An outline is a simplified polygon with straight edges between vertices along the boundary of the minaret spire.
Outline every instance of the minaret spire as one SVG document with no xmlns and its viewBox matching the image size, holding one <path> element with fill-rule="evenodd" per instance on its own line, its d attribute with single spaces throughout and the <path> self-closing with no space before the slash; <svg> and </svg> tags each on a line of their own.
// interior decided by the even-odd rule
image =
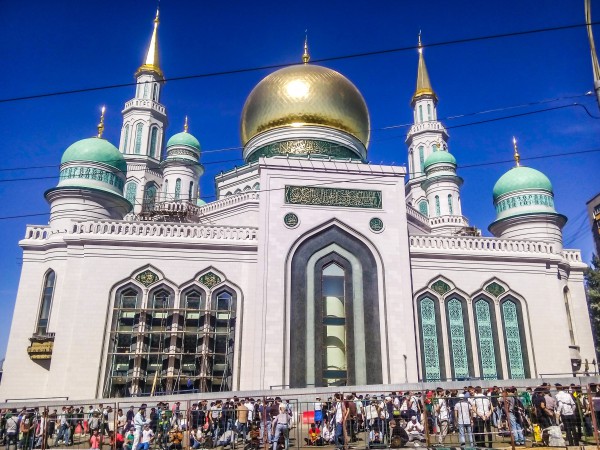
<svg viewBox="0 0 600 450">
<path fill-rule="evenodd" d="M 105 127 L 104 126 L 104 122 L 105 110 L 106 110 L 105 106 L 102 106 L 101 111 L 101 115 L 99 124 L 97 125 L 98 133 L 97 137 L 102 139 L 102 135 Z"/>
<path fill-rule="evenodd" d="M 304 52 L 302 56 L 302 60 L 304 64 L 307 64 L 310 60 L 310 55 L 308 49 L 308 43 L 307 30 L 305 30 L 305 37 L 304 48 Z"/>
<path fill-rule="evenodd" d="M 188 117 L 186 114 L 184 123 L 184 127 L 183 131 L 186 133 L 188 133 Z"/>
<path fill-rule="evenodd" d="M 513 140 L 514 156 L 516 167 L 520 167 L 520 155 L 518 151 L 517 142 L 516 138 L 513 135 Z"/>
<path fill-rule="evenodd" d="M 416 90 L 413 96 L 413 102 L 422 96 L 428 95 L 433 96 L 437 100 L 435 93 L 432 88 L 428 73 L 425 62 L 423 54 L 423 48 L 421 38 L 421 33 L 419 30 L 418 39 L 418 48 L 419 58 L 417 78 Z"/>
<path fill-rule="evenodd" d="M 149 71 L 154 72 L 161 77 L 163 77 L 162 69 L 161 71 L 159 61 L 158 40 L 158 36 L 157 34 L 159 22 L 159 9 L 157 6 L 156 15 L 154 21 L 154 27 L 150 42 L 144 63 L 140 67 L 137 72 L 138 74 L 145 71 Z"/>
</svg>

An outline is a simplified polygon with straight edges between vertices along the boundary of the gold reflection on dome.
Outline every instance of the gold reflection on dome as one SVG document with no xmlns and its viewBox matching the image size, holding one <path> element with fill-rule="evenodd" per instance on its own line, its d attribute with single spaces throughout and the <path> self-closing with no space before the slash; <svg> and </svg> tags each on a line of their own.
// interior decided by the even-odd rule
<svg viewBox="0 0 600 450">
<path fill-rule="evenodd" d="M 346 78 L 336 71 L 320 66 L 304 64 L 278 70 L 264 78 L 253 90 L 247 99 L 242 112 L 241 127 L 241 136 L 244 145 L 253 137 L 262 132 L 276 128 L 288 126 L 299 127 L 306 125 L 320 125 L 344 131 L 354 136 L 367 146 L 369 138 L 369 116 L 366 104 L 358 89 Z"/>
</svg>

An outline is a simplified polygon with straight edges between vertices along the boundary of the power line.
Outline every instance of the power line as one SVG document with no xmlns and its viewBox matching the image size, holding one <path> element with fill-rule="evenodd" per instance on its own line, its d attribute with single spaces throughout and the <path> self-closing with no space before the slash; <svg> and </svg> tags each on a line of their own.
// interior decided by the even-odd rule
<svg viewBox="0 0 600 450">
<path fill-rule="evenodd" d="M 443 41 L 422 46 L 426 48 L 452 45 L 526 35 L 587 27 L 587 23 L 576 24 L 542 28 L 513 32 L 504 33 Z M 0 99 L 0 103 L 4 103 L 28 100 L 80 93 L 128 87 L 147 83 L 128 82 L 108 85 L 59 91 L 8 98 Z M 164 80 L 169 82 L 213 77 L 246 73 L 266 70 L 277 69 L 294 65 L 299 65 L 303 63 L 293 62 L 295 63 L 276 64 L 253 67 L 228 70 L 172 77 Z M 313 59 L 313 62 L 326 62 L 356 58 L 388 54 L 418 49 L 416 45 L 402 47 L 350 54 L 317 59 Z M 588 25 L 595 25 L 600 24 L 600 22 L 592 22 Z"/>
<path fill-rule="evenodd" d="M 596 149 L 577 151 L 548 155 L 543 155 L 521 158 L 521 160 L 544 159 L 549 158 L 566 156 L 576 154 L 583 154 L 587 153 L 600 152 L 600 148 Z M 335 180 L 335 181 L 313 184 L 311 186 L 333 185 L 343 183 L 350 183 L 377 179 L 383 177 L 379 175 L 357 179 Z M 515 162 L 511 159 L 492 162 L 469 164 L 471 165 L 460 166 L 461 169 L 470 168 Z M 35 213 L 11 216 L 0 216 L 0 220 L 6 220 L 49 215 L 50 211 L 42 213 Z M 262 193 L 282 190 L 286 187 L 281 188 L 277 188 L 254 190 L 251 192 L 258 193 Z M 113 208 L 93 207 L 93 208 L 69 210 L 72 212 L 91 211 L 98 209 L 111 209 Z M 206 196 L 203 198 L 217 198 L 213 195 L 211 196 Z M 140 201 L 133 204 L 139 205 Z"/>
<path fill-rule="evenodd" d="M 564 105 L 532 111 L 504 116 L 470 123 L 453 125 L 444 127 L 446 129 L 451 129 L 487 123 L 519 117 L 566 108 L 575 107 L 582 107 L 590 117 L 596 120 L 600 118 L 592 115 L 586 107 L 587 106 L 577 103 Z M 11 171 L 40 169 L 60 167 L 60 164 L 52 164 L 53 165 L 30 166 L 7 168 L 0 168 L 0 172 Z M 475 115 L 486 112 L 505 110 L 520 107 L 520 105 L 515 106 L 511 106 L 500 109 L 470 113 L 439 119 L 438 121 Z M 56 176 L 47 176 L 45 177 L 36 177 L 13 179 L 0 179 L 0 183 L 4 182 L 49 179 L 56 178 Z M 228 147 L 226 148 L 203 151 L 201 154 L 213 153 L 227 151 L 240 150 L 244 147 Z M 236 159 L 212 161 L 201 163 L 207 165 L 223 163 L 240 161 L 241 157 Z M 371 142 L 381 142 L 393 139 L 405 138 L 403 136 L 396 135 L 372 140 Z M 398 125 L 390 127 L 385 127 L 380 129 L 394 129 L 411 126 L 414 124 L 408 124 L 404 125 Z M 547 100 L 549 101 L 532 102 L 526 105 L 545 103 L 555 100 Z M 573 97 L 585 96 L 589 94 L 581 94 Z M 112 161 L 117 163 L 117 160 Z M 134 166 L 133 170 L 136 170 Z"/>
</svg>

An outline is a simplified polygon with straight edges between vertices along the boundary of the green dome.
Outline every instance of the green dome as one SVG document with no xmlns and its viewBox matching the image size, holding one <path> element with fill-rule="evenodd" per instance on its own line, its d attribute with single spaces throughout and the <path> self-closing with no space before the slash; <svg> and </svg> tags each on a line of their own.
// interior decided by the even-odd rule
<svg viewBox="0 0 600 450">
<path fill-rule="evenodd" d="M 76 142 L 67 148 L 62 157 L 61 164 L 72 162 L 97 162 L 105 164 L 115 168 L 125 174 L 127 170 L 127 165 L 125 159 L 116 147 L 106 140 L 101 138 L 93 137 L 91 138 L 83 139 Z"/>
<path fill-rule="evenodd" d="M 198 140 L 191 134 L 187 132 L 181 132 L 174 135 L 168 140 L 167 144 L 167 148 L 178 145 L 192 147 L 200 151 L 200 144 Z"/>
<path fill-rule="evenodd" d="M 511 169 L 499 178 L 493 189 L 493 196 L 494 200 L 505 194 L 523 190 L 543 190 L 552 193 L 553 189 L 550 180 L 541 172 L 532 168 L 519 166 Z"/>
<path fill-rule="evenodd" d="M 424 163 L 424 169 L 426 169 L 430 166 L 437 163 L 447 163 L 452 164 L 456 166 L 457 163 L 455 158 L 452 154 L 447 151 L 443 150 L 438 150 L 430 154 L 426 159 Z"/>
</svg>

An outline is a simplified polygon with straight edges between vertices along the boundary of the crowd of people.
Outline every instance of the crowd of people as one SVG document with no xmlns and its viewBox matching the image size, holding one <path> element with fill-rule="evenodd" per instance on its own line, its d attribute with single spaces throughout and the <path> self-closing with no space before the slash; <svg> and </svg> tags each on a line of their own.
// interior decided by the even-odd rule
<svg viewBox="0 0 600 450">
<path fill-rule="evenodd" d="M 545 384 L 537 387 L 520 390 L 513 388 L 467 386 L 459 390 L 447 390 L 440 387 L 434 390 L 394 392 L 387 394 L 336 394 L 326 399 L 317 398 L 312 402 L 290 402 L 279 397 L 254 399 L 234 397 L 226 400 L 205 400 L 186 402 L 185 411 L 179 402 L 172 403 L 160 402 L 151 408 L 146 404 L 124 410 L 101 404 L 87 407 L 31 408 L 0 410 L 0 444 L 11 450 L 75 446 L 97 450 L 110 447 L 119 450 L 173 450 L 224 447 L 253 449 L 268 446 L 273 450 L 287 450 L 290 445 L 290 430 L 297 427 L 298 446 L 332 446 L 343 448 L 363 446 L 372 448 L 414 446 L 457 443 L 463 446 L 492 448 L 501 440 L 520 446 L 527 440 L 548 445 L 577 445 L 593 435 L 593 426 L 600 421 L 600 393 L 596 385 L 591 386 L 592 400 L 576 385 L 565 386 Z"/>
</svg>

